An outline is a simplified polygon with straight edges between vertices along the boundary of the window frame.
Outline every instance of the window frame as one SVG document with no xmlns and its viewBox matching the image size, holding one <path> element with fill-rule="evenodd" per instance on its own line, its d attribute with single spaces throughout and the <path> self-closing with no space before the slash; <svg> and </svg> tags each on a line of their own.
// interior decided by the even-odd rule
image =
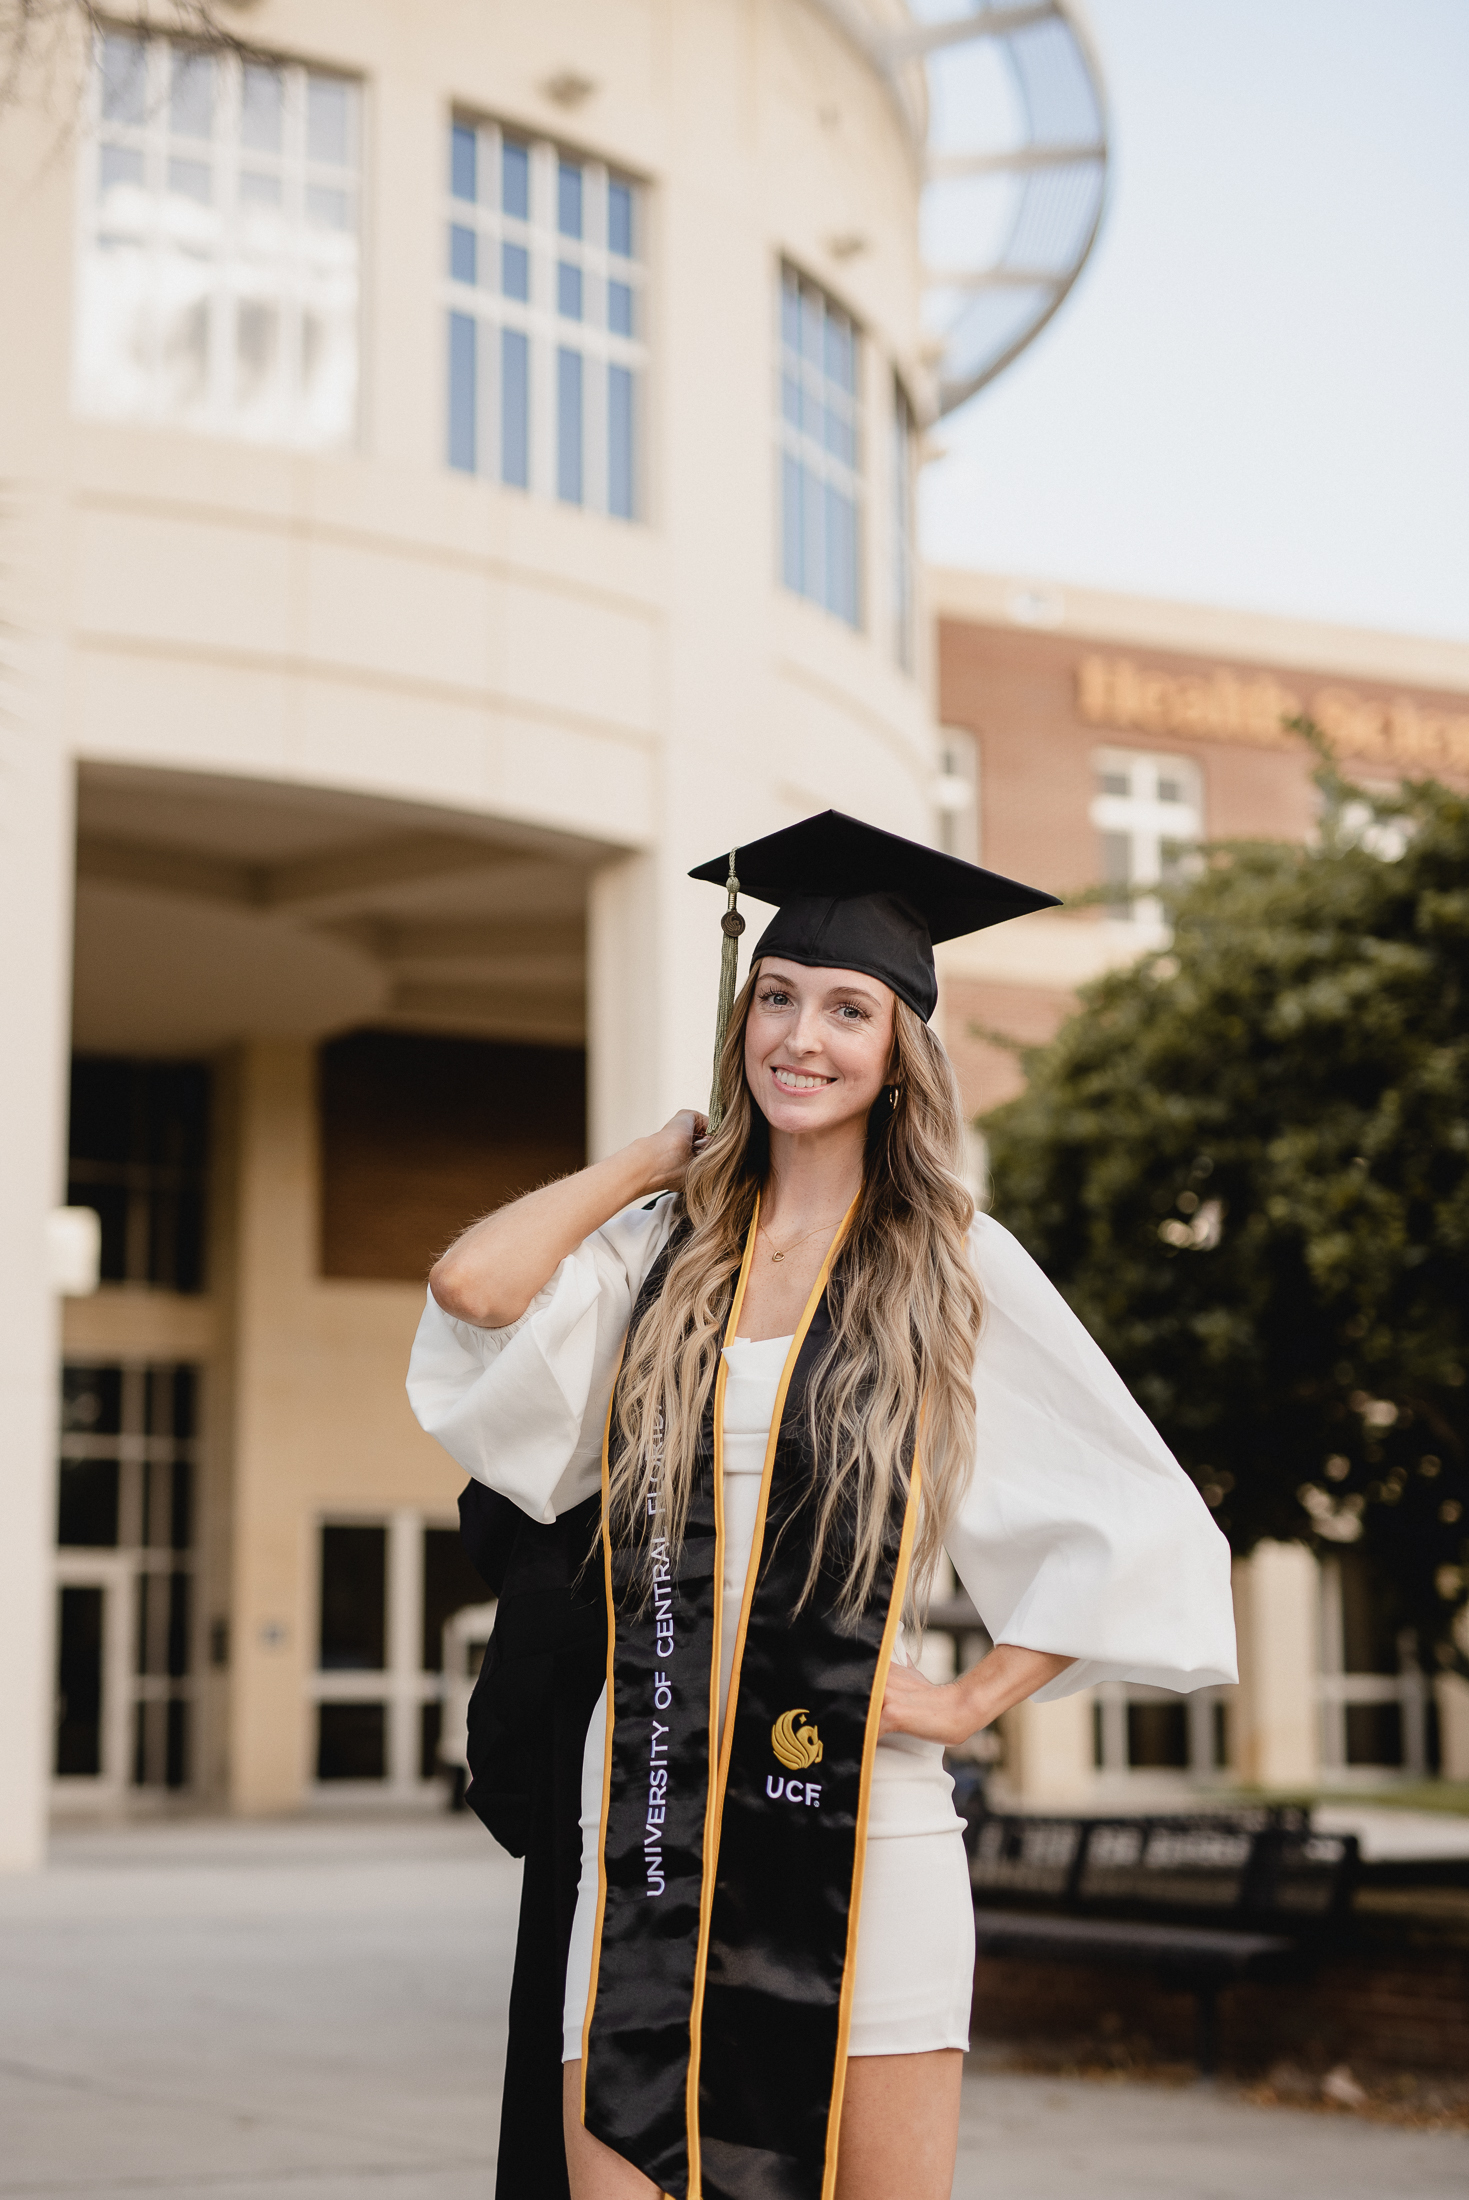
<svg viewBox="0 0 1469 2200">
<path fill-rule="evenodd" d="M 229 44 L 211 45 L 139 24 L 106 24 L 93 39 L 79 152 L 70 373 L 73 409 L 84 418 L 217 436 L 266 448 L 338 453 L 360 447 L 368 367 L 364 309 L 367 280 L 367 86 L 360 74 L 280 53 L 243 55 Z M 106 323 L 107 301 L 92 282 L 108 235 L 137 240 L 140 304 L 133 323 L 144 341 L 135 400 L 118 394 L 120 363 Z M 164 364 L 169 266 L 196 259 L 205 263 L 198 304 L 204 318 L 202 395 L 179 403 L 171 399 Z M 303 357 L 313 281 L 319 300 L 332 280 L 351 295 L 328 326 L 330 341 L 350 331 L 350 358 L 340 371 L 348 389 L 335 425 L 314 422 Z M 198 250 L 169 230 L 168 170 L 195 143 L 211 171 L 214 229 Z M 211 135 L 197 141 L 169 127 L 173 57 L 206 57 L 216 71 Z M 254 416 L 240 383 L 240 312 L 258 299 L 277 315 L 275 363 Z M 283 80 L 282 146 L 250 148 L 243 143 L 243 85 L 247 66 L 278 70 Z M 311 157 L 307 136 L 310 89 L 314 79 L 346 88 L 347 159 L 340 165 Z M 106 116 L 104 109 L 107 44 L 115 39 L 139 44 L 144 54 L 143 110 L 134 120 Z M 109 148 L 137 154 L 143 163 L 143 210 L 137 222 L 109 228 L 103 196 L 104 155 Z M 239 179 L 248 172 L 278 182 L 285 215 L 273 252 L 253 242 Z M 311 191 L 346 194 L 349 218 L 344 227 L 307 220 Z M 327 238 L 345 240 L 333 267 Z"/>
<path fill-rule="evenodd" d="M 1205 781 L 1200 762 L 1184 754 L 1108 744 L 1094 749 L 1090 758 L 1093 786 L 1088 815 L 1101 840 L 1099 872 L 1102 885 L 1144 889 L 1167 881 L 1205 835 Z M 1134 890 L 1105 905 L 1112 920 L 1156 930 L 1164 926 L 1164 910 L 1156 895 Z M 1108 838 L 1127 840 L 1127 876 L 1114 881 L 1107 876 Z M 1178 773 L 1189 790 L 1176 804 L 1157 792 L 1163 779 Z M 1126 774 L 1130 783 L 1127 793 L 1107 789 L 1104 778 Z M 1136 787 L 1139 770 L 1150 784 L 1143 792 Z M 1168 834 L 1163 827 L 1176 822 L 1184 829 Z M 1171 859 L 1168 853 L 1170 842 L 1177 853 Z"/>
<path fill-rule="evenodd" d="M 825 285 L 809 275 L 792 259 L 783 255 L 778 263 L 775 302 L 774 440 L 775 446 L 776 569 L 777 585 L 861 635 L 868 629 L 867 421 L 868 339 L 861 320 Z M 806 356 L 805 313 L 810 298 L 821 300 L 823 354 L 831 321 L 844 324 L 851 346 L 852 375 L 847 386 Z M 829 532 L 832 492 L 845 495 L 850 512 L 849 595 L 834 603 Z M 808 403 L 820 409 L 825 434 L 819 439 L 790 417 L 793 378 L 799 385 L 802 414 Z M 793 477 L 800 477 L 800 581 L 793 580 L 790 494 Z M 828 449 L 833 414 L 848 414 L 851 439 L 850 460 Z M 794 347 L 789 340 L 787 310 L 794 289 L 802 326 L 802 342 Z M 812 511 L 819 511 L 819 551 L 809 551 L 806 523 Z M 821 575 L 821 587 L 809 587 L 813 557 Z"/>
<path fill-rule="evenodd" d="M 314 1514 L 309 1521 L 310 1587 L 304 1685 L 306 1789 L 313 1801 L 349 1805 L 388 1800 L 433 1805 L 443 1797 L 443 1774 L 439 1763 L 427 1777 L 421 1771 L 424 1713 L 450 1703 L 458 1678 L 422 1665 L 426 1535 L 431 1529 L 459 1533 L 457 1516 L 429 1507 L 328 1507 Z M 343 1527 L 385 1530 L 384 1609 L 384 1662 L 380 1668 L 323 1668 L 320 1663 L 323 1530 Z M 381 1777 L 322 1779 L 317 1771 L 321 1706 L 336 1704 L 380 1705 L 384 1714 L 384 1769 Z M 487 1588 L 482 1603 L 494 1602 Z"/>
<path fill-rule="evenodd" d="M 889 519 L 892 532 L 889 566 L 893 656 L 900 670 L 911 676 L 915 673 L 917 657 L 917 584 L 920 561 L 918 547 L 917 512 L 918 455 L 920 432 L 918 416 L 900 373 L 894 367 L 890 447 L 891 470 Z"/>
<path fill-rule="evenodd" d="M 649 375 L 649 187 L 643 178 L 580 148 L 471 109 L 454 107 L 447 119 L 447 168 L 441 200 L 439 300 L 445 318 L 443 459 L 452 472 L 575 510 L 637 526 L 647 521 L 647 395 Z M 504 401 L 509 337 L 521 338 L 525 363 L 524 480 L 507 470 L 508 420 Z M 523 217 L 504 206 L 504 152 L 507 145 L 526 148 L 527 212 Z M 457 132 L 474 133 L 476 194 L 472 200 L 455 191 Z M 466 443 L 456 405 L 456 346 L 471 356 L 472 407 Z M 565 396 L 578 380 L 579 449 L 574 480 L 561 430 Z M 610 214 L 614 188 L 630 194 L 629 255 L 612 248 Z M 572 170 L 580 176 L 580 235 L 561 228 L 563 181 Z M 525 254 L 526 296 L 505 288 L 506 247 Z M 455 274 L 456 238 L 464 232 L 474 237 L 474 279 Z M 630 328 L 625 333 L 610 326 L 614 285 L 628 293 Z M 576 278 L 579 313 L 561 310 L 565 272 Z M 613 419 L 625 402 L 627 436 L 620 440 Z M 481 280 L 486 256 L 492 258 L 494 280 Z"/>
<path fill-rule="evenodd" d="M 103 1653 L 102 1760 L 97 1774 L 52 1774 L 53 1794 L 63 1799 L 197 1791 L 203 1784 L 204 1611 L 201 1593 L 206 1529 L 203 1448 L 208 1367 L 198 1360 L 67 1353 L 64 1358 L 57 1439 L 58 1481 L 66 1464 L 91 1460 L 118 1464 L 118 1498 L 115 1537 L 105 1545 L 53 1540 L 55 1586 L 104 1587 L 109 1597 Z M 67 1416 L 71 1376 L 91 1372 L 117 1376 L 117 1428 L 93 1433 Z M 181 1376 L 189 1380 L 188 1429 L 178 1433 L 179 1392 L 171 1387 L 173 1428 L 158 1429 L 152 1389 L 155 1380 L 175 1385 Z M 164 1493 L 159 1473 L 185 1470 L 185 1535 L 179 1536 L 177 1480 L 167 1494 L 171 1512 L 164 1534 L 150 1514 Z M 178 1716 L 177 1773 L 175 1778 L 174 1711 Z"/>
</svg>

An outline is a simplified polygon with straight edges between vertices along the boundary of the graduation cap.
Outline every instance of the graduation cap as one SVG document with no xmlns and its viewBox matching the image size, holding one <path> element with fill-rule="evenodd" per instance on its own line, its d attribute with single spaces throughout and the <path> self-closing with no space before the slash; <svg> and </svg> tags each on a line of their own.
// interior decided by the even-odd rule
<svg viewBox="0 0 1469 2200">
<path fill-rule="evenodd" d="M 1059 898 L 830 809 L 692 869 L 689 876 L 727 887 L 711 1128 L 717 1127 L 719 1060 L 734 996 L 738 940 L 746 926 L 735 905 L 739 892 L 776 905 L 777 913 L 755 944 L 751 961 L 774 954 L 807 966 L 854 969 L 879 979 L 926 1021 L 938 1001 L 933 945 L 1058 903 Z"/>
</svg>

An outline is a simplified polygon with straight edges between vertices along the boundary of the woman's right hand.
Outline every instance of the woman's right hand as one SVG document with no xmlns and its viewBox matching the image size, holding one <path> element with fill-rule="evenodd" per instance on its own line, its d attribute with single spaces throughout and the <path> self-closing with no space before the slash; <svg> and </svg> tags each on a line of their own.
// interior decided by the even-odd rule
<svg viewBox="0 0 1469 2200">
<path fill-rule="evenodd" d="M 485 1329 L 504 1328 L 520 1318 L 562 1259 L 624 1207 L 655 1192 L 679 1189 L 708 1124 L 695 1110 L 681 1110 L 658 1132 L 633 1142 L 605 1160 L 554 1181 L 493 1212 L 466 1230 L 433 1266 L 428 1281 L 435 1300 L 449 1315 Z"/>
<path fill-rule="evenodd" d="M 684 1109 L 675 1114 L 661 1129 L 641 1142 L 646 1154 L 646 1187 L 649 1192 L 681 1189 L 687 1170 L 707 1135 L 707 1118 L 693 1109 Z"/>
</svg>

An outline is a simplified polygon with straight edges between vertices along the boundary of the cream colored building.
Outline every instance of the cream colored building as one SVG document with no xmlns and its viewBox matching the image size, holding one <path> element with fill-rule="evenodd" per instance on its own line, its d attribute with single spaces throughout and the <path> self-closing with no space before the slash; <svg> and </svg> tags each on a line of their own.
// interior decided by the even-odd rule
<svg viewBox="0 0 1469 2200">
<path fill-rule="evenodd" d="M 1096 234 L 1106 139 L 1086 51 L 1063 7 L 1023 8 L 1002 48 L 1020 84 L 1049 69 L 1054 143 L 989 150 L 925 152 L 927 70 L 979 34 L 893 0 L 552 0 L 536 10 L 435 0 L 263 0 L 219 15 L 249 46 L 201 54 L 119 22 L 99 47 L 45 56 L 0 124 L 0 454 L 3 908 L 0 1213 L 0 1864 L 38 1858 L 48 1811 L 432 1802 L 445 1619 L 479 1594 L 456 1552 L 456 1472 L 410 1420 L 401 1385 L 428 1259 L 464 1220 L 521 1184 L 611 1147 L 707 1092 L 718 904 L 683 876 L 693 860 L 829 803 L 985 855 L 1002 779 L 944 693 L 933 616 L 1054 624 L 1046 591 L 941 575 L 927 601 L 911 530 L 923 426 L 984 382 L 1055 309 Z M 1234 1719 L 1237 1770 L 1297 1782 L 1319 1732 L 1314 1576 L 1290 1550 L 1241 1572 L 1248 1704 Z M 1116 1766 L 1129 1708 L 1109 1698 L 1026 1715 L 1009 1735 L 1010 1774 L 1034 1800 L 1085 1795 Z M 944 964 L 949 1036 L 961 1053 L 971 984 L 1065 993 L 1095 958 L 1137 947 L 1038 923 L 1034 945 L 960 943 Z M 1260 639 L 1169 635 L 1167 610 L 1069 599 L 1059 622 L 1107 641 L 1271 657 Z M 59 1204 L 101 1217 L 101 1288 L 68 1296 L 47 1229 Z M 1013 154 L 1016 192 L 998 248 L 965 245 L 965 213 Z M 1380 677 L 1459 687 L 1458 672 L 1378 666 Z M 941 280 L 920 267 L 920 198 Z M 1025 192 L 1041 179 L 1046 222 L 1027 226 Z"/>
<path fill-rule="evenodd" d="M 433 1246 L 506 1189 L 615 1145 L 707 1092 L 718 909 L 683 874 L 711 850 L 833 802 L 926 838 L 937 756 L 910 495 L 921 425 L 980 385 L 1056 308 L 1096 233 L 1106 153 L 1098 94 L 1065 8 L 1020 9 L 1015 26 L 914 24 L 900 0 L 552 0 L 537 9 L 436 0 L 220 0 L 224 44 L 201 50 L 134 25 L 37 49 L 0 124 L 0 527 L 7 712 L 0 718 L 5 1063 L 0 1074 L 0 1388 L 5 1404 L 0 1502 L 0 1864 L 40 1855 L 47 1811 L 198 1804 L 264 1813 L 344 1796 L 431 1797 L 442 1617 L 468 1594 L 452 1536 L 457 1476 L 407 1414 L 403 1370 Z M 923 319 L 919 226 L 930 71 L 974 38 L 1013 75 L 1013 203 L 991 246 L 965 246 L 963 207 Z M 101 1288 L 47 1281 L 52 1209 L 101 1217 Z M 1057 149 L 1033 159 L 1019 73 L 1058 69 Z M 1024 241 L 1026 194 L 1049 161 L 1048 263 Z M 947 180 L 989 191 L 1010 157 L 954 151 Z"/>
</svg>

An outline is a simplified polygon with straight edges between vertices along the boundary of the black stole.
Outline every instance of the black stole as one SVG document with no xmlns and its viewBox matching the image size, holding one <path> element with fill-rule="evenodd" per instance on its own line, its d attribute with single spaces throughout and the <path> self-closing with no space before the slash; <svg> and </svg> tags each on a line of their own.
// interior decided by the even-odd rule
<svg viewBox="0 0 1469 2200">
<path fill-rule="evenodd" d="M 609 1608 L 608 1728 L 597 1930 L 582 2059 L 585 2126 L 677 2200 L 827 2200 L 834 2189 L 870 1781 L 883 1692 L 909 1569 L 919 1476 L 912 1460 L 907 1507 L 897 1500 L 873 1594 L 854 1629 L 835 1620 L 846 1539 L 835 1534 L 814 1595 L 793 1618 L 810 1563 L 814 1514 L 807 1393 L 811 1372 L 831 1332 L 826 1283 L 845 1223 L 801 1317 L 777 1395 L 723 1733 L 716 1762 L 723 1558 L 722 1426 L 726 1373 L 723 1357 L 700 1434 L 693 1502 L 677 1564 L 656 1555 L 653 1597 L 644 1600 L 637 1544 L 604 1533 Z M 752 1221 L 725 1334 L 735 1334 L 756 1236 Z M 646 1278 L 632 1321 L 664 1286 L 675 1239 Z M 609 1411 L 603 1499 L 619 1440 Z"/>
</svg>

